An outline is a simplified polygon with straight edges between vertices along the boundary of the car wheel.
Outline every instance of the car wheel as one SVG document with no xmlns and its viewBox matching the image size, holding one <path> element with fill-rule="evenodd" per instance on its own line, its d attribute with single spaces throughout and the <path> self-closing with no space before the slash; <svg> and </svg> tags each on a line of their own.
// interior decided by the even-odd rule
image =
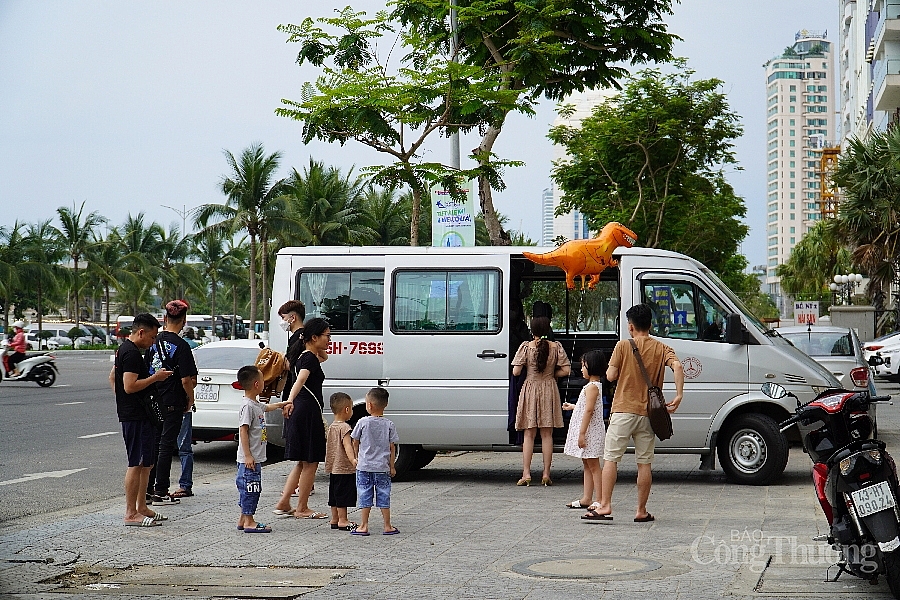
<svg viewBox="0 0 900 600">
<path fill-rule="evenodd" d="M 723 470 L 728 478 L 733 482 L 748 485 L 767 485 L 783 473 L 787 463 L 789 451 L 787 439 L 781 432 L 775 419 L 755 412 L 736 416 L 725 428 L 718 439 L 717 450 Z"/>
</svg>

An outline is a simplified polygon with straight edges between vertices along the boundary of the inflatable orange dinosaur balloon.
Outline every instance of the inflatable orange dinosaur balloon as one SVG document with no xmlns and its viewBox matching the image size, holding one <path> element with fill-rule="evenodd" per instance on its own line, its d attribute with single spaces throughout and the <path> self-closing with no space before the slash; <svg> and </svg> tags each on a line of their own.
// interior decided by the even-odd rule
<svg viewBox="0 0 900 600">
<path fill-rule="evenodd" d="M 604 226 L 598 236 L 592 239 L 568 241 L 558 248 L 548 253 L 538 254 L 522 252 L 525 257 L 538 264 L 558 267 L 565 271 L 567 289 L 575 289 L 575 277 L 581 277 L 582 289 L 585 289 L 585 277 L 591 277 L 586 286 L 592 290 L 600 280 L 600 275 L 606 268 L 619 264 L 610 257 L 618 246 L 631 247 L 638 241 L 634 232 L 617 222 L 612 222 Z"/>
</svg>

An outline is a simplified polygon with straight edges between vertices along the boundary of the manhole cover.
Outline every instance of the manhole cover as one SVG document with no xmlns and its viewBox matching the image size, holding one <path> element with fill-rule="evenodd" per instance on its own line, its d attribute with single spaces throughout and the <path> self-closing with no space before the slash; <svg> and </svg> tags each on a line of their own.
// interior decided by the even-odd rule
<svg viewBox="0 0 900 600">
<path fill-rule="evenodd" d="M 663 564 L 653 560 L 635 557 L 605 556 L 569 556 L 545 558 L 532 560 L 517 563 L 511 568 L 514 572 L 524 575 L 534 577 L 568 579 L 582 579 L 615 578 L 638 575 L 660 569 Z"/>
</svg>

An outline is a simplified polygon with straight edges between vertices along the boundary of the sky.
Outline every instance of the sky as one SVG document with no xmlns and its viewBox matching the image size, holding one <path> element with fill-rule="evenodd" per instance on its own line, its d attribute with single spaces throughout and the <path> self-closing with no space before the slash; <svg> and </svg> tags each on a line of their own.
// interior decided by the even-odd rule
<svg viewBox="0 0 900 600">
<path fill-rule="evenodd" d="M 59 0 L 0 0 L 0 226 L 56 218 L 56 208 L 82 204 L 120 225 L 129 214 L 145 213 L 147 219 L 181 226 L 180 212 L 207 203 L 223 203 L 220 182 L 229 171 L 222 151 L 238 154 L 252 143 L 261 142 L 267 152 L 282 152 L 280 177 L 304 168 L 312 158 L 346 171 L 384 162 L 375 151 L 354 142 L 344 145 L 300 142 L 301 124 L 273 114 L 282 99 L 299 99 L 302 83 L 316 80 L 316 68 L 295 65 L 298 48 L 276 29 L 280 23 L 299 23 L 306 17 L 329 16 L 347 4 L 371 14 L 384 7 L 384 0 L 347 0 L 239 2 L 232 0 L 173 1 Z M 838 0 L 683 0 L 666 19 L 671 31 L 684 39 L 675 46 L 675 55 L 686 57 L 697 78 L 721 78 L 732 109 L 741 116 L 745 132 L 734 146 L 742 170 L 728 170 L 727 177 L 747 205 L 750 234 L 741 247 L 752 266 L 765 263 L 765 82 L 763 64 L 791 44 L 799 29 L 826 30 L 832 42 L 838 43 Z M 494 148 L 498 156 L 527 163 L 506 173 L 507 190 L 493 194 L 497 208 L 510 217 L 509 226 L 540 240 L 540 202 L 542 190 L 550 185 L 552 146 L 545 136 L 555 116 L 555 103 L 543 100 L 534 116 L 511 115 Z M 425 159 L 449 162 L 449 143 L 442 139 L 427 145 Z M 463 155 L 479 143 L 475 136 L 462 139 Z"/>
</svg>

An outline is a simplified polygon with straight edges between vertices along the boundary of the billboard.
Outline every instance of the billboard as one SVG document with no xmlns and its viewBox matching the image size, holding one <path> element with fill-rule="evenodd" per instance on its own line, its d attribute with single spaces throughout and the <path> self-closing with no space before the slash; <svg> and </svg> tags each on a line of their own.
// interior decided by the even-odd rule
<svg viewBox="0 0 900 600">
<path fill-rule="evenodd" d="M 431 187 L 430 194 L 432 217 L 432 246 L 463 247 L 475 246 L 475 195 L 477 188 L 477 179 L 466 182 L 462 182 L 460 186 L 465 195 L 464 199 L 454 199 L 449 191 L 440 186 Z"/>
</svg>

